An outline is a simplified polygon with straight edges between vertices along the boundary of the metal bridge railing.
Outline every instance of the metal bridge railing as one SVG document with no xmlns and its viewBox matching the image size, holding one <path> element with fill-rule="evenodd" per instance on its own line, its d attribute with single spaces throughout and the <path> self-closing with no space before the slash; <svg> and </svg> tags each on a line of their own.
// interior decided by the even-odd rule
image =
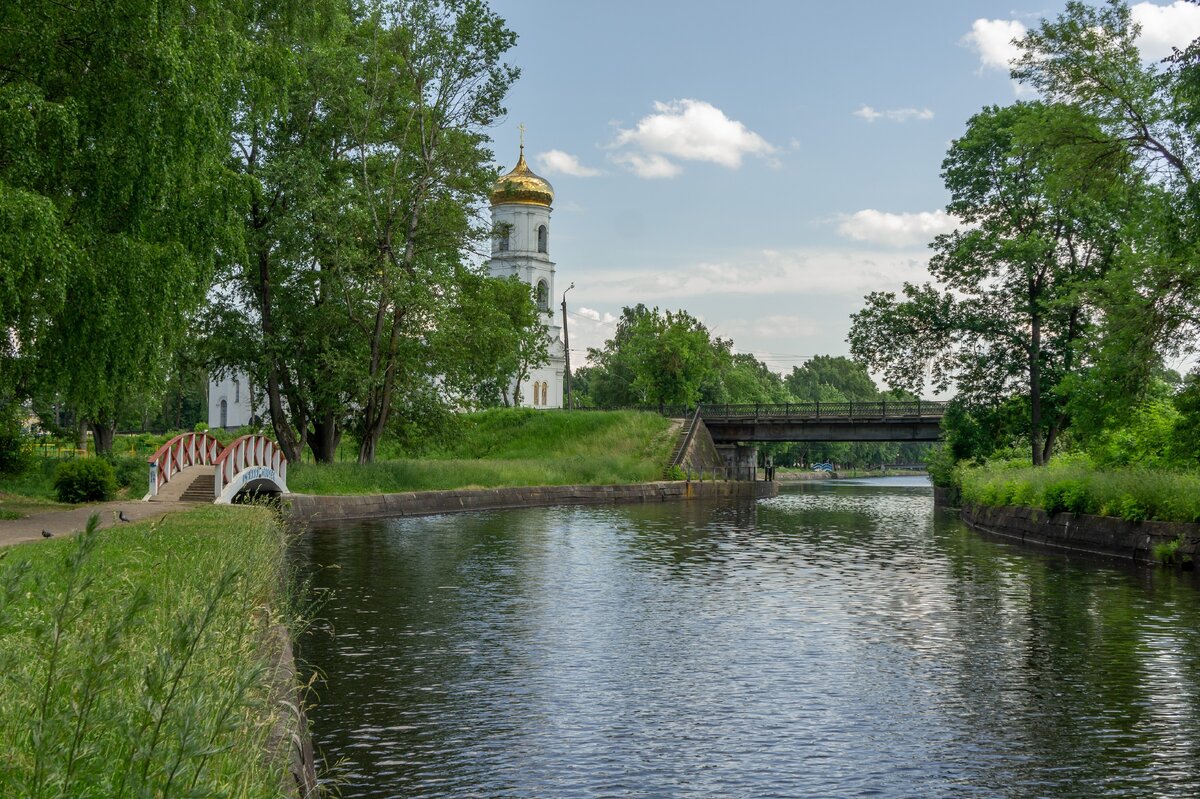
<svg viewBox="0 0 1200 799">
<path fill-rule="evenodd" d="M 946 401 L 917 400 L 909 401 L 879 400 L 875 401 L 721 404 L 702 403 L 698 406 L 673 405 L 665 406 L 628 406 L 620 408 L 596 408 L 591 410 L 634 410 L 659 413 L 672 418 L 688 418 L 697 413 L 700 418 L 708 420 L 737 419 L 828 420 L 941 419 L 948 404 Z"/>
</svg>

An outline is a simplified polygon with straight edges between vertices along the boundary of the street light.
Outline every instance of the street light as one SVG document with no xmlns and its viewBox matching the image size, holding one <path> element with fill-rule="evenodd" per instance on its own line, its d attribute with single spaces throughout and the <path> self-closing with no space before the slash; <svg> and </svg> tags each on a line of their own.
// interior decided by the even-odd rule
<svg viewBox="0 0 1200 799">
<path fill-rule="evenodd" d="M 576 285 L 572 282 L 563 293 L 562 298 L 563 328 L 564 353 L 565 357 L 565 375 L 567 394 L 567 410 L 573 410 L 573 398 L 571 384 L 569 336 L 568 329 L 566 295 Z"/>
</svg>

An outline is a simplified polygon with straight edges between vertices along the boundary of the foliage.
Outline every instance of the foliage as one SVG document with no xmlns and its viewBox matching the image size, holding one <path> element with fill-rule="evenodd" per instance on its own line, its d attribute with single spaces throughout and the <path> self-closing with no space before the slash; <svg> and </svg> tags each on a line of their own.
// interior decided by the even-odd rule
<svg viewBox="0 0 1200 799">
<path fill-rule="evenodd" d="M 117 486 L 116 476 L 112 465 L 106 460 L 100 457 L 93 458 L 79 458 L 60 462 L 57 468 L 54 483 L 58 499 L 63 502 L 76 503 L 108 500 L 115 494 Z"/>
<path fill-rule="evenodd" d="M 1127 160 L 1121 152 L 1082 144 L 1099 137 L 1099 121 L 1070 106 L 1020 103 L 1005 108 L 989 107 L 970 120 L 965 135 L 952 143 L 942 171 L 952 199 L 946 208 L 964 224 L 956 231 L 936 237 L 930 271 L 940 285 L 904 285 L 902 301 L 889 291 L 869 294 L 866 309 L 854 315 L 850 339 L 852 352 L 870 366 L 883 372 L 889 383 L 919 392 L 929 369 L 935 386 L 943 390 L 953 382 L 959 398 L 970 406 L 984 406 L 1022 395 L 1028 398 L 1028 435 L 1034 464 L 1048 460 L 1057 438 L 1070 423 L 1059 385 L 1080 367 L 1084 345 L 1097 311 L 1090 295 L 1107 273 L 1119 248 L 1120 214 L 1131 205 Z"/>
<path fill-rule="evenodd" d="M 0 408 L 0 475 L 9 475 L 18 474 L 26 468 L 31 456 L 30 443 L 22 428 L 23 412 L 17 403 L 9 403 L 6 407 Z"/>
<path fill-rule="evenodd" d="M 1133 161 L 1147 200 L 1126 209 L 1128 243 L 1120 255 L 1119 267 L 1107 282 L 1101 344 L 1096 349 L 1096 368 L 1101 375 L 1099 400 L 1120 403 L 1139 397 L 1164 354 L 1190 350 L 1200 318 L 1200 216 L 1196 177 L 1200 159 L 1200 134 L 1195 101 L 1200 94 L 1200 41 L 1160 63 L 1146 63 L 1138 49 L 1138 30 L 1127 4 L 1113 0 L 1095 6 L 1071 1 L 1057 18 L 1042 21 L 1018 43 L 1023 53 L 1012 73 L 1050 101 L 1072 105 L 1100 123 L 1086 147 L 1120 151 Z"/>
<path fill-rule="evenodd" d="M 987 505 L 1026 505 L 1040 508 L 1050 513 L 1064 511 L 1122 518 L 1131 521 L 1147 520 L 1200 522 L 1200 476 L 1188 473 L 1139 468 L 1099 469 L 1085 455 L 1059 457 L 1047 467 L 1030 467 L 1027 462 L 991 462 L 985 466 L 959 467 L 958 472 L 964 502 Z"/>
<path fill-rule="evenodd" d="M 83 8 L 27 2 L 7 3 L 0 15 L 0 111 L 5 135 L 0 150 L 0 258 L 13 281 L 0 290 L 8 365 L 0 382 L 27 396 L 37 387 L 56 391 L 92 425 L 99 449 L 106 452 L 116 420 L 124 410 L 145 405 L 162 384 L 169 355 L 186 330 L 188 317 L 204 298 L 218 251 L 228 248 L 234 224 L 225 198 L 232 187 L 225 166 L 231 120 L 229 99 L 239 47 L 234 6 L 213 0 L 186 3 L 122 0 Z"/>
<path fill-rule="evenodd" d="M 7 796 L 277 796 L 291 760 L 285 733 L 282 745 L 271 743 L 274 723 L 272 626 L 288 611 L 281 572 L 283 539 L 269 511 L 211 507 L 149 523 L 132 524 L 99 534 L 93 517 L 85 534 L 12 548 L 0 566 L 0 763 L 0 794 Z"/>
</svg>

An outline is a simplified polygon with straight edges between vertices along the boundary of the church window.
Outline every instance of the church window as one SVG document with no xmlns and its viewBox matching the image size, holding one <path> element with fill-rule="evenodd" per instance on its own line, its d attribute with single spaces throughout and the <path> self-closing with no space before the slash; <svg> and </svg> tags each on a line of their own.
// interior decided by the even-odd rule
<svg viewBox="0 0 1200 799">
<path fill-rule="evenodd" d="M 234 394 L 234 403 L 239 405 L 240 401 L 240 382 L 236 379 L 233 380 Z"/>
<path fill-rule="evenodd" d="M 219 415 L 219 425 L 222 429 L 228 427 L 228 402 L 223 398 L 220 402 Z"/>
<path fill-rule="evenodd" d="M 546 225 L 542 225 L 538 227 L 537 236 L 537 251 L 540 253 L 548 253 L 548 233 Z"/>
<path fill-rule="evenodd" d="M 532 399 L 532 403 L 534 406 L 538 405 L 540 386 L 540 382 L 535 382 L 533 385 Z"/>
<path fill-rule="evenodd" d="M 541 403 L 542 407 L 547 405 L 547 398 L 548 384 L 543 382 L 541 389 Z"/>
<path fill-rule="evenodd" d="M 548 285 L 545 280 L 540 280 L 537 287 L 536 300 L 538 308 L 543 311 L 549 311 L 549 294 Z"/>
</svg>

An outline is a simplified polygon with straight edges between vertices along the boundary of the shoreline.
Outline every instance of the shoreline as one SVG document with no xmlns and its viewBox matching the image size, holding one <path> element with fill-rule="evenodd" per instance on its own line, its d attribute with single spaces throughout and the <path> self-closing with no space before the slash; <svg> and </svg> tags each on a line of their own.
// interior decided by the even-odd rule
<svg viewBox="0 0 1200 799">
<path fill-rule="evenodd" d="M 635 484 L 544 486 L 469 489 L 354 495 L 327 495 L 291 494 L 284 497 L 282 513 L 288 522 L 341 521 L 431 515 L 446 513 L 558 505 L 597 505 L 735 498 L 761 498 L 777 496 L 780 483 L 763 481 L 700 482 L 696 481 L 661 481 Z"/>
<path fill-rule="evenodd" d="M 1115 517 L 1074 514 L 1066 511 L 1050 515 L 1041 509 L 1024 506 L 987 506 L 964 504 L 959 516 L 971 529 L 1026 544 L 1061 550 L 1126 559 L 1141 563 L 1155 564 L 1164 562 L 1157 553 L 1169 549 L 1171 554 L 1170 561 L 1186 565 L 1193 563 L 1200 550 L 1200 524 L 1179 522 L 1146 521 L 1134 522 Z"/>
</svg>

